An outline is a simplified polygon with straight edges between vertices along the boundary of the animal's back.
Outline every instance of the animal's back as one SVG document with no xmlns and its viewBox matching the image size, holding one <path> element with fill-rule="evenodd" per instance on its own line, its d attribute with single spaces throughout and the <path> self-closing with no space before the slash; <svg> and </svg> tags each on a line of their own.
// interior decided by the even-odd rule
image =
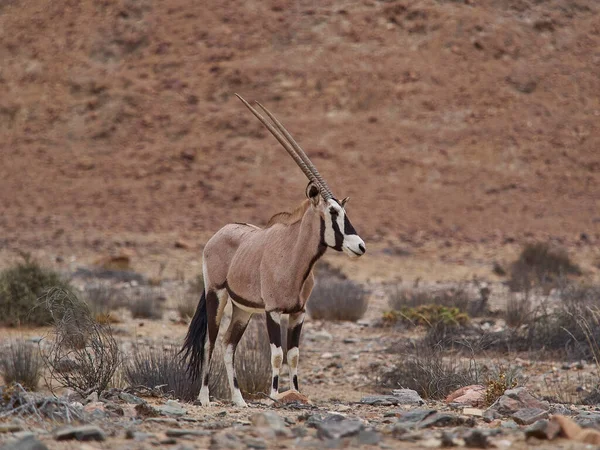
<svg viewBox="0 0 600 450">
<path fill-rule="evenodd" d="M 228 272 L 232 261 L 241 244 L 248 239 L 250 235 L 260 230 L 260 228 L 250 224 L 240 223 L 226 225 L 213 235 L 206 244 L 203 253 L 205 283 L 208 283 L 214 287 L 222 287 L 227 279 Z"/>
</svg>

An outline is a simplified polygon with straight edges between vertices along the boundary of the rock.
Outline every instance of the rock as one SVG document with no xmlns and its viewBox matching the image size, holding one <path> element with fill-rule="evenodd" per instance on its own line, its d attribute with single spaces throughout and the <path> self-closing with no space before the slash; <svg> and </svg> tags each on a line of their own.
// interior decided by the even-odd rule
<svg viewBox="0 0 600 450">
<path fill-rule="evenodd" d="M 437 411 L 433 409 L 417 409 L 409 411 L 402 413 L 399 418 L 397 423 L 410 428 L 416 427 L 418 423 L 424 420 L 428 417 L 432 415 L 436 414 Z"/>
<path fill-rule="evenodd" d="M 285 436 L 289 435 L 289 430 L 288 430 L 284 420 L 277 414 L 271 411 L 266 411 L 255 414 L 249 418 L 253 425 L 258 428 L 266 428 L 273 431 L 276 436 Z"/>
<path fill-rule="evenodd" d="M 118 396 L 119 398 L 129 404 L 135 404 L 137 405 L 142 404 L 147 402 L 141 398 L 131 394 L 123 392 L 120 392 Z"/>
<path fill-rule="evenodd" d="M 166 438 L 160 440 L 157 442 L 161 445 L 173 445 L 177 443 L 177 440 L 174 438 L 170 437 L 166 437 Z"/>
<path fill-rule="evenodd" d="M 172 400 L 168 400 L 165 405 L 161 405 L 156 408 L 162 415 L 173 416 L 182 416 L 187 414 L 187 410 L 186 410 L 176 401 Z"/>
<path fill-rule="evenodd" d="M 524 388 L 516 388 L 514 389 L 506 390 L 504 394 L 491 406 L 484 413 L 484 418 L 489 421 L 506 416 L 510 416 L 523 409 L 532 408 L 541 409 L 548 412 L 550 406 L 548 402 L 539 400 L 533 396 Z"/>
<path fill-rule="evenodd" d="M 555 421 L 551 421 L 543 419 L 536 422 L 525 430 L 525 435 L 526 439 L 533 437 L 539 439 L 548 440 L 552 440 L 557 437 L 561 430 L 560 425 Z"/>
<path fill-rule="evenodd" d="M 305 333 L 305 339 L 309 340 L 310 341 L 320 342 L 329 341 L 333 339 L 333 337 L 330 333 L 325 330 L 314 330 L 316 331 L 312 331 Z"/>
<path fill-rule="evenodd" d="M 479 429 L 475 429 L 467 433 L 464 437 L 465 446 L 471 448 L 482 448 L 484 449 L 490 447 L 489 437 L 486 433 Z"/>
<path fill-rule="evenodd" d="M 551 421 L 555 422 L 559 425 L 561 430 L 559 435 L 575 441 L 585 443 L 587 444 L 600 445 L 600 431 L 593 429 L 584 429 L 571 419 L 567 417 L 558 415 L 551 416 Z"/>
<path fill-rule="evenodd" d="M 284 404 L 295 403 L 305 404 L 307 405 L 311 403 L 309 399 L 304 395 L 297 391 L 293 390 L 289 390 L 277 394 L 275 398 L 279 402 Z"/>
<path fill-rule="evenodd" d="M 594 411 L 580 411 L 578 415 L 572 419 L 579 425 L 584 428 L 600 428 L 600 412 Z"/>
<path fill-rule="evenodd" d="M 521 425 L 531 425 L 539 420 L 548 418 L 548 411 L 538 408 L 525 408 L 516 412 L 511 416 L 513 420 L 517 423 Z"/>
<path fill-rule="evenodd" d="M 150 405 L 146 403 L 142 403 L 135 406 L 135 410 L 136 414 L 138 417 L 147 418 L 151 418 L 160 416 L 160 412 L 157 409 Z"/>
<path fill-rule="evenodd" d="M 20 424 L 14 423 L 0 423 L 0 433 L 17 432 L 22 430 L 22 426 Z"/>
<path fill-rule="evenodd" d="M 376 445 L 380 443 L 382 439 L 381 434 L 375 430 L 371 429 L 363 429 L 358 432 L 357 440 L 359 445 Z"/>
<path fill-rule="evenodd" d="M 66 440 L 91 441 L 102 441 L 106 440 L 106 434 L 98 427 L 90 425 L 74 427 L 69 426 L 64 428 L 59 429 L 54 432 L 54 439 L 58 441 Z"/>
<path fill-rule="evenodd" d="M 262 450 L 267 448 L 267 444 L 265 440 L 262 438 L 249 437 L 245 439 L 245 441 L 246 447 L 252 449 Z"/>
<path fill-rule="evenodd" d="M 126 439 L 132 439 L 138 442 L 142 442 L 152 438 L 156 438 L 154 434 L 137 431 L 132 430 L 128 429 L 125 434 Z"/>
<path fill-rule="evenodd" d="M 415 405 L 420 406 L 425 405 L 425 402 L 416 391 L 409 389 L 397 389 L 392 391 L 394 397 L 395 397 L 399 400 L 398 404 L 405 405 Z"/>
<path fill-rule="evenodd" d="M 165 433 L 167 437 L 176 438 L 186 436 L 209 436 L 212 434 L 209 430 L 197 429 L 187 429 L 169 428 Z"/>
<path fill-rule="evenodd" d="M 574 413 L 571 409 L 566 406 L 562 404 L 555 404 L 550 407 L 549 412 L 550 414 L 554 414 L 565 415 L 565 416 L 569 415 L 573 415 Z"/>
<path fill-rule="evenodd" d="M 358 434 L 364 427 L 362 420 L 351 418 L 346 418 L 340 415 L 330 415 L 323 421 L 316 423 L 317 435 L 320 439 L 339 439 L 343 437 L 352 436 Z"/>
<path fill-rule="evenodd" d="M 178 423 L 177 420 L 178 419 L 170 418 L 151 417 L 146 419 L 145 418 L 145 422 L 150 423 L 156 423 L 174 425 Z"/>
<path fill-rule="evenodd" d="M 94 391 L 85 399 L 85 403 L 96 403 L 99 401 L 99 397 L 97 392 Z"/>
<path fill-rule="evenodd" d="M 213 434 L 210 445 L 210 450 L 230 449 L 234 449 L 243 448 L 244 445 L 240 439 L 234 434 L 230 432 L 222 432 Z"/>
<path fill-rule="evenodd" d="M 479 417 L 483 417 L 483 415 L 484 411 L 482 409 L 474 408 L 464 408 L 462 412 L 463 415 Z"/>
<path fill-rule="evenodd" d="M 394 396 L 388 395 L 375 395 L 373 396 L 369 396 L 363 397 L 360 401 L 360 403 L 369 405 L 380 406 L 389 406 L 396 405 L 400 404 L 400 399 Z"/>
<path fill-rule="evenodd" d="M 440 427 L 454 426 L 458 426 L 464 424 L 465 420 L 463 418 L 451 413 L 436 412 L 435 414 L 429 416 L 423 420 L 418 424 L 419 428 Z"/>
<path fill-rule="evenodd" d="M 13 442 L 9 442 L 2 446 L 2 450 L 48 450 L 48 447 L 43 443 L 34 437 L 33 436 L 29 436 Z"/>
<path fill-rule="evenodd" d="M 481 407 L 485 405 L 485 400 L 486 388 L 481 385 L 471 385 L 460 388 L 449 395 L 445 399 L 446 403 L 450 403 L 464 406 Z"/>
<path fill-rule="evenodd" d="M 108 412 L 106 411 L 105 404 L 102 402 L 95 401 L 97 402 L 90 402 L 85 405 L 83 409 L 85 413 L 90 415 L 94 418 L 104 418 L 109 416 Z"/>
</svg>

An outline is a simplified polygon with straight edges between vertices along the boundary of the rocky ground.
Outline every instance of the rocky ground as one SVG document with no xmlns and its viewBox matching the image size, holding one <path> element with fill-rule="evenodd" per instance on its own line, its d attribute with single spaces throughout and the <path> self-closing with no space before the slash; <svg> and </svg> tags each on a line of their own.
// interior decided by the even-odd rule
<svg viewBox="0 0 600 450">
<path fill-rule="evenodd" d="M 486 386 L 472 386 L 443 400 L 422 399 L 415 391 L 404 389 L 382 389 L 378 381 L 380 370 L 394 365 L 402 355 L 390 351 L 394 344 L 418 337 L 421 331 L 381 326 L 382 313 L 389 308 L 385 288 L 372 283 L 369 307 L 364 318 L 356 323 L 307 320 L 303 334 L 300 371 L 301 390 L 310 402 L 262 399 L 250 400 L 248 409 L 235 408 L 226 401 L 217 401 L 210 407 L 145 395 L 120 383 L 99 397 L 94 393 L 85 399 L 68 390 L 58 389 L 52 408 L 45 404 L 50 398 L 45 386 L 39 394 L 24 394 L 20 409 L 0 412 L 0 441 L 8 449 L 48 448 L 52 449 L 93 448 L 198 448 L 224 449 L 239 448 L 435 448 L 451 446 L 477 448 L 588 448 L 589 443 L 600 445 L 592 429 L 600 427 L 600 408 L 579 404 L 597 383 L 596 367 L 592 364 L 538 360 L 536 355 L 476 354 L 475 361 L 482 366 L 502 365 L 518 371 L 519 386 L 506 392 L 490 408 L 485 405 Z M 176 312 L 177 292 L 183 287 L 181 282 L 165 280 L 160 290 L 165 313 L 161 320 L 132 319 L 126 310 L 117 310 L 118 323 L 112 325 L 125 352 L 135 341 L 157 346 L 180 345 L 187 327 Z M 5 329 L 0 332 L 3 340 L 15 337 L 35 341 L 48 337 L 49 329 Z M 157 289 L 147 286 L 143 276 L 137 281 L 112 283 L 127 294 L 136 289 Z M 505 294 L 501 285 L 491 285 L 493 309 Z M 502 328 L 502 321 L 482 318 L 474 321 L 483 327 Z M 99 281 L 75 276 L 72 282 L 81 289 Z M 282 386 L 287 386 L 287 374 L 284 366 Z"/>
</svg>

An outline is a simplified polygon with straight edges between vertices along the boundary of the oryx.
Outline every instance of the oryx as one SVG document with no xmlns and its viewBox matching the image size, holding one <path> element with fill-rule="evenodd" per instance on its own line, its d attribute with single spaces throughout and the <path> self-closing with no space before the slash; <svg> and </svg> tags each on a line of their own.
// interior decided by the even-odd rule
<svg viewBox="0 0 600 450">
<path fill-rule="evenodd" d="M 278 393 L 279 372 L 283 361 L 281 342 L 280 319 L 282 314 L 289 314 L 289 325 L 287 339 L 291 389 L 298 390 L 297 372 L 300 334 L 304 319 L 306 303 L 314 286 L 313 266 L 329 247 L 357 258 L 365 253 L 365 245 L 349 221 L 344 207 L 348 199 L 337 201 L 327 184 L 304 152 L 284 127 L 263 105 L 257 104 L 273 122 L 271 123 L 241 97 L 236 94 L 239 98 L 283 146 L 309 179 L 305 200 L 291 213 L 279 213 L 272 217 L 265 228 L 243 223 L 229 224 L 220 229 L 206 244 L 203 253 L 203 272 L 205 288 L 191 323 L 181 352 L 189 359 L 188 369 L 194 378 L 202 373 L 202 385 L 199 397 L 202 405 L 209 405 L 208 371 L 224 309 L 229 299 L 232 304 L 231 322 L 224 338 L 224 359 L 233 402 L 238 406 L 246 406 L 237 383 L 234 361 L 236 347 L 247 326 L 252 314 L 266 312 L 266 322 L 270 341 L 272 373 L 271 397 Z"/>
</svg>

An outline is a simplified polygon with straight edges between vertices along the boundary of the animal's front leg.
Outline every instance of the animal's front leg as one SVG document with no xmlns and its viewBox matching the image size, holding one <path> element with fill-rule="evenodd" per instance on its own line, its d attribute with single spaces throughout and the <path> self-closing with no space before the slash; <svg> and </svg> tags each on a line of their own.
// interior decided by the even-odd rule
<svg viewBox="0 0 600 450">
<path fill-rule="evenodd" d="M 290 373 L 290 388 L 298 391 L 299 387 L 298 383 L 297 370 L 299 358 L 299 347 L 301 331 L 305 316 L 304 311 L 289 315 L 289 321 L 287 339 L 287 361 Z"/>
<path fill-rule="evenodd" d="M 268 333 L 270 342 L 271 352 L 272 379 L 271 388 L 271 397 L 275 397 L 278 392 L 280 370 L 283 362 L 283 351 L 281 345 L 281 331 L 280 327 L 281 313 L 273 311 L 266 313 L 266 320 Z"/>
</svg>

